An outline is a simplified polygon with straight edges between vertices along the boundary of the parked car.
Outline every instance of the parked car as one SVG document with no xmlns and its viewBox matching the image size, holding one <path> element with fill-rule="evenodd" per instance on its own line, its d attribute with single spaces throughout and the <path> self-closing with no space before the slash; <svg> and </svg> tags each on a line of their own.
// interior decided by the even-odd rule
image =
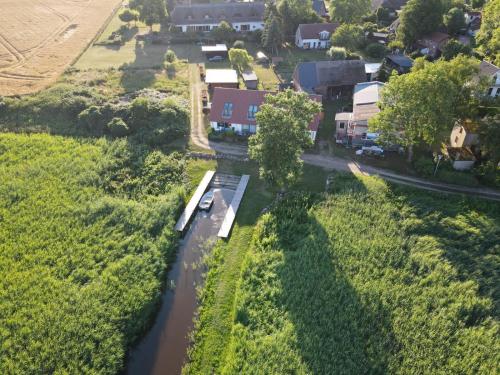
<svg viewBox="0 0 500 375">
<path fill-rule="evenodd" d="M 213 56 L 208 59 L 208 61 L 213 62 L 219 62 L 224 60 L 225 59 L 221 56 Z"/>
<path fill-rule="evenodd" d="M 362 147 L 360 150 L 356 151 L 356 155 L 368 155 L 383 156 L 385 150 L 380 147 L 375 145 L 372 146 L 366 147 Z"/>
<path fill-rule="evenodd" d="M 214 197 L 214 192 L 212 191 L 208 191 L 210 192 L 205 193 L 201 199 L 198 206 L 200 210 L 207 211 L 209 211 L 212 205 L 213 205 Z"/>
</svg>

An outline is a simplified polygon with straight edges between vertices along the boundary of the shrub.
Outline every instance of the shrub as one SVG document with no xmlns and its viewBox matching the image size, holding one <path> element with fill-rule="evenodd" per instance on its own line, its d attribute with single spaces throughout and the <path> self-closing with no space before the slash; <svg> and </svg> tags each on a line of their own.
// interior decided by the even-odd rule
<svg viewBox="0 0 500 375">
<path fill-rule="evenodd" d="M 78 119 L 79 123 L 87 129 L 90 133 L 97 135 L 101 135 L 103 131 L 103 123 L 104 125 L 102 113 L 100 107 L 96 106 L 90 106 L 84 110 L 78 115 Z"/>
<path fill-rule="evenodd" d="M 124 120 L 118 117 L 114 117 L 107 125 L 107 127 L 110 133 L 115 137 L 121 137 L 125 136 L 129 133 L 129 129 L 127 125 L 124 121 Z"/>
<path fill-rule="evenodd" d="M 165 61 L 169 63 L 172 63 L 176 61 L 177 59 L 177 57 L 174 51 L 170 49 L 166 51 L 165 57 Z"/>
<path fill-rule="evenodd" d="M 379 43 L 371 43 L 366 47 L 365 51 L 367 55 L 373 58 L 382 58 L 386 55 L 387 51 L 386 47 L 383 45 Z"/>
<path fill-rule="evenodd" d="M 341 47 L 332 46 L 327 52 L 327 55 L 333 60 L 346 60 L 347 56 L 347 52 L 345 48 Z"/>
<path fill-rule="evenodd" d="M 434 173 L 435 165 L 434 161 L 430 158 L 426 157 L 420 157 L 414 161 L 413 165 L 418 174 L 428 177 L 433 175 Z"/>
<path fill-rule="evenodd" d="M 245 47 L 245 42 L 241 40 L 237 40 L 233 43 L 233 47 L 231 48 L 240 49 L 244 49 Z"/>
</svg>

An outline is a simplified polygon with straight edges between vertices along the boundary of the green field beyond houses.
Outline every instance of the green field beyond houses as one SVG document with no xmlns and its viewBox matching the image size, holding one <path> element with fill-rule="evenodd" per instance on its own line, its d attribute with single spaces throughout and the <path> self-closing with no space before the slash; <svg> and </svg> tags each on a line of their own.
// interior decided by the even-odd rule
<svg viewBox="0 0 500 375">
<path fill-rule="evenodd" d="M 291 194 L 259 219 L 242 271 L 235 298 L 234 322 L 226 343 L 220 342 L 219 356 L 208 356 L 213 350 L 200 347 L 193 354 L 194 361 L 188 369 L 193 373 L 260 374 L 424 374 L 498 374 L 499 354 L 498 349 L 500 206 L 489 202 L 468 200 L 455 196 L 443 196 L 389 185 L 379 179 L 337 175 L 333 183 L 334 189 L 330 194 Z M 210 331 L 202 324 L 199 341 L 210 340 Z"/>
<path fill-rule="evenodd" d="M 0 134 L 0 271 L 0 374 L 50 373 L 69 374 L 85 373 L 115 374 L 123 367 L 127 348 L 143 333 L 159 298 L 168 256 L 173 253 L 177 240 L 172 228 L 181 201 L 180 192 L 176 186 L 179 175 L 170 174 L 172 184 L 154 194 L 143 194 L 133 190 L 134 180 L 144 185 L 160 160 L 166 158 L 157 154 L 142 154 L 146 163 L 138 163 L 141 158 L 133 159 L 133 146 L 124 141 L 81 141 L 46 135 L 26 135 Z M 130 170 L 132 162 L 141 173 Z M 169 159 L 173 166 L 177 161 Z"/>
</svg>

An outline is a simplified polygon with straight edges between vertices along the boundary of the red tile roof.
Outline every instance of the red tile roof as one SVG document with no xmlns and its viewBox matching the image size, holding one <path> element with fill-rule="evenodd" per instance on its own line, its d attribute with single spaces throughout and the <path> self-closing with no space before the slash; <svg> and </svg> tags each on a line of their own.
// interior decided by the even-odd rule
<svg viewBox="0 0 500 375">
<path fill-rule="evenodd" d="M 269 94 L 271 95 L 276 94 L 276 92 L 255 90 L 244 90 L 229 88 L 220 88 L 218 87 L 214 89 L 211 106 L 210 117 L 210 121 L 215 122 L 225 122 L 234 124 L 255 125 L 256 123 L 255 119 L 248 119 L 248 111 L 250 105 L 256 105 L 259 107 L 264 102 L 265 96 Z M 320 112 L 314 119 L 309 126 L 309 130 L 317 132 L 322 115 Z M 225 103 L 232 103 L 233 105 L 232 114 L 230 118 L 222 117 Z M 323 98 L 319 95 L 309 95 L 311 99 L 321 103 Z"/>
<path fill-rule="evenodd" d="M 330 33 L 330 35 L 334 33 L 337 28 L 339 27 L 339 23 L 314 23 L 312 24 L 299 24 L 298 28 L 300 32 L 302 39 L 319 39 L 319 32 L 326 31 Z"/>
</svg>

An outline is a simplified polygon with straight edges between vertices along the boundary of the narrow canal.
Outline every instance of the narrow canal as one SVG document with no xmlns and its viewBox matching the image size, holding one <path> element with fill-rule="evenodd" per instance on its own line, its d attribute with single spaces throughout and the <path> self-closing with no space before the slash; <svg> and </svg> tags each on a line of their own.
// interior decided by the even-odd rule
<svg viewBox="0 0 500 375">
<path fill-rule="evenodd" d="M 154 325 L 149 332 L 131 353 L 127 369 L 127 373 L 131 375 L 164 375 L 174 375 L 179 374 L 186 359 L 189 342 L 188 335 L 193 328 L 193 318 L 197 307 L 196 288 L 202 281 L 202 269 L 198 266 L 204 253 L 214 245 L 218 232 L 235 191 L 228 189 L 214 189 L 214 202 L 210 212 L 197 212 L 186 234 L 180 242 L 177 258 L 168 275 L 167 285 L 172 287 L 167 288 L 162 298 L 162 305 L 157 315 Z"/>
</svg>

